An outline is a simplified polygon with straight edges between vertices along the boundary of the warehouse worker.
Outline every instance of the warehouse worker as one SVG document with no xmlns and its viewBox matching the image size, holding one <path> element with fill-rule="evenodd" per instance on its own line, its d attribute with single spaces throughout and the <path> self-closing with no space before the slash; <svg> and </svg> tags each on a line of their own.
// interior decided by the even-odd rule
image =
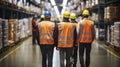
<svg viewBox="0 0 120 67">
<path fill-rule="evenodd" d="M 48 11 L 45 11 L 44 15 L 45 17 L 45 21 L 40 22 L 38 26 L 39 26 L 39 30 L 40 32 L 39 33 L 40 37 L 39 35 L 40 40 L 40 42 L 39 40 L 42 55 L 42 67 L 47 67 L 47 62 L 48 64 L 48 67 L 52 67 L 53 53 L 54 45 L 55 43 L 54 42 L 55 38 L 54 40 L 55 33 L 54 35 L 55 25 L 56 24 L 50 21 L 51 15 L 52 14 Z M 48 59 L 48 62 L 47 61 Z"/>
<path fill-rule="evenodd" d="M 72 22 L 71 24 L 69 20 L 70 14 L 68 11 L 65 11 L 63 15 L 63 22 L 59 23 L 58 24 L 58 47 L 60 51 L 60 67 L 64 67 L 64 61 L 66 58 L 66 67 L 71 67 L 71 63 L 70 58 L 72 58 L 72 52 L 74 45 L 76 41 L 77 34 L 75 26 Z"/>
<path fill-rule="evenodd" d="M 74 48 L 73 51 L 73 55 L 72 55 L 74 60 L 73 67 L 76 67 L 77 61 L 77 56 L 78 44 L 76 43 Z M 76 28 L 77 31 L 78 22 L 76 20 L 76 14 L 75 13 L 71 13 L 70 16 L 70 18 L 71 22 L 75 24 Z"/>
<path fill-rule="evenodd" d="M 40 18 L 40 23 L 42 20 L 43 22 L 45 18 L 44 15 L 41 15 Z"/>
<path fill-rule="evenodd" d="M 78 34 L 79 32 L 78 36 L 79 48 L 79 55 L 81 67 L 89 67 L 90 63 L 90 59 L 91 45 L 93 41 L 95 36 L 95 32 L 94 25 L 93 21 L 89 20 L 88 18 L 90 14 L 88 10 L 86 9 L 85 9 L 82 14 L 83 18 L 83 19 L 79 25 L 78 24 L 79 28 L 78 26 L 79 30 Z M 84 50 L 86 50 L 86 60 L 84 65 L 84 63 Z"/>
<path fill-rule="evenodd" d="M 38 16 L 36 15 L 35 15 L 32 20 L 32 41 L 33 45 L 36 44 L 36 40 L 39 45 L 39 35 L 38 24 L 37 20 Z"/>
</svg>

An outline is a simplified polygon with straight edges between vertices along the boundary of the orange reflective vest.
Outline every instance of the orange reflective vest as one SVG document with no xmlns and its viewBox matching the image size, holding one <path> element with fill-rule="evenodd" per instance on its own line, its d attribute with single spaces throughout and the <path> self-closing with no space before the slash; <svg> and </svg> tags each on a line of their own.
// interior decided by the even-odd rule
<svg viewBox="0 0 120 67">
<path fill-rule="evenodd" d="M 58 47 L 61 48 L 69 48 L 73 47 L 74 39 L 74 33 L 75 25 L 72 23 L 66 22 L 62 22 L 58 24 Z"/>
<path fill-rule="evenodd" d="M 80 23 L 80 27 L 78 37 L 78 42 L 81 43 L 92 43 L 93 41 L 93 36 L 94 38 L 93 33 L 94 35 L 93 28 L 93 22 L 89 20 L 83 20 L 81 24 Z"/>
<path fill-rule="evenodd" d="M 55 27 L 55 24 L 49 21 L 43 21 L 39 23 L 39 33 L 40 37 L 39 35 L 40 41 L 39 40 L 40 44 L 54 44 L 53 32 Z"/>
</svg>

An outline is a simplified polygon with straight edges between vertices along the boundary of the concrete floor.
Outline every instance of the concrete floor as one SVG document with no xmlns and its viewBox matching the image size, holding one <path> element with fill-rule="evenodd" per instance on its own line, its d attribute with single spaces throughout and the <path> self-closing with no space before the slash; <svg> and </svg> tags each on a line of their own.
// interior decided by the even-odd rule
<svg viewBox="0 0 120 67">
<path fill-rule="evenodd" d="M 0 61 L 0 67 L 42 67 L 41 64 L 41 58 L 42 60 L 41 55 L 40 49 L 38 45 L 32 45 L 32 40 L 30 37 L 29 39 L 23 42 L 21 46 L 18 46 L 18 49 L 14 50 L 15 51 L 10 52 L 10 54 L 5 56 L 6 58 Z M 120 67 L 120 59 L 119 59 L 116 57 L 112 55 L 105 50 L 99 47 L 99 44 L 96 42 L 93 43 L 93 44 L 91 56 L 91 62 L 90 67 Z M 78 60 L 77 67 L 80 67 L 79 61 Z M 56 63 L 54 62 L 55 64 L 59 64 L 56 62 Z"/>
</svg>

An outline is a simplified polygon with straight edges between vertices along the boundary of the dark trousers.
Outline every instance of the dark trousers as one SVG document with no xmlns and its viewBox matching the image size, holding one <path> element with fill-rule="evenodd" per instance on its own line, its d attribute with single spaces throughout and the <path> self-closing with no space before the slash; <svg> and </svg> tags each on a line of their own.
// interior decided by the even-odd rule
<svg viewBox="0 0 120 67">
<path fill-rule="evenodd" d="M 74 60 L 73 67 L 76 67 L 77 61 L 77 54 L 78 46 L 75 46 L 73 50 L 73 56 Z"/>
<path fill-rule="evenodd" d="M 91 43 L 79 43 L 79 56 L 81 67 L 89 67 L 90 63 L 90 59 L 91 47 Z M 84 65 L 84 63 L 84 50 L 86 50 L 86 60 Z"/>
<path fill-rule="evenodd" d="M 39 31 L 32 31 L 32 43 L 35 44 L 36 44 L 36 40 L 39 45 Z"/>
<path fill-rule="evenodd" d="M 72 56 L 72 48 L 60 48 L 60 67 L 65 67 L 64 61 L 66 58 L 66 67 L 71 67 L 71 64 L 70 59 Z"/>
<path fill-rule="evenodd" d="M 43 44 L 45 45 L 40 45 L 40 47 L 42 55 L 42 67 L 46 67 L 52 67 L 53 55 L 54 46 L 52 45 L 47 45 Z M 48 64 L 48 66 L 47 66 L 47 62 Z M 48 62 L 46 61 L 48 60 Z"/>
</svg>

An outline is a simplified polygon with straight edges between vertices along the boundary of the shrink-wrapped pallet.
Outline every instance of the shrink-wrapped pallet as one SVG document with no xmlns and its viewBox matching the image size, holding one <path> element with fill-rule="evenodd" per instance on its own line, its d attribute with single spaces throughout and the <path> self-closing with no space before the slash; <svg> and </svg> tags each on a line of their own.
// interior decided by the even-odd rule
<svg viewBox="0 0 120 67">
<path fill-rule="evenodd" d="M 0 19 L 0 50 L 2 47 L 2 19 Z"/>
<path fill-rule="evenodd" d="M 15 19 L 9 19 L 8 22 L 9 26 L 8 24 L 9 31 L 8 29 L 9 34 L 7 35 L 10 37 L 8 37 L 10 45 L 11 43 L 12 44 L 16 42 L 16 26 L 17 20 Z M 12 46 L 13 45 L 11 45 L 11 46 Z"/>
<path fill-rule="evenodd" d="M 3 47 L 5 47 L 9 46 L 8 41 L 8 20 L 4 19 L 2 19 L 2 41 Z"/>
<path fill-rule="evenodd" d="M 119 47 L 120 47 L 120 22 L 115 22 L 114 27 L 114 46 Z"/>
</svg>

